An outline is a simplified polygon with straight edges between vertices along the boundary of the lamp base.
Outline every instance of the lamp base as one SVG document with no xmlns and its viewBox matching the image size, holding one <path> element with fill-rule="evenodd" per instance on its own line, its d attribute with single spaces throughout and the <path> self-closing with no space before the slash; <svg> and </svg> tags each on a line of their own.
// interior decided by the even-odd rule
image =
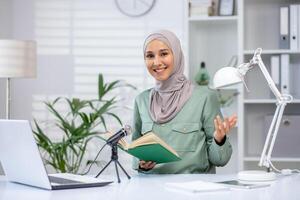
<svg viewBox="0 0 300 200">
<path fill-rule="evenodd" d="M 255 170 L 250 170 L 246 171 L 242 171 L 238 173 L 238 179 L 244 181 L 255 181 L 259 182 L 268 181 L 272 181 L 276 179 L 276 174 L 274 172 L 270 172 Z"/>
</svg>

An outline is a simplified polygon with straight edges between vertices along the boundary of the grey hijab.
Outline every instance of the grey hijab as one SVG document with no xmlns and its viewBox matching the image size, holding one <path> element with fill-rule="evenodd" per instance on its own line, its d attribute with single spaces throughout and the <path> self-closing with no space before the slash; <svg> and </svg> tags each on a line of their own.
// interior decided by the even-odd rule
<svg viewBox="0 0 300 200">
<path fill-rule="evenodd" d="M 156 81 L 156 86 L 151 90 L 149 98 L 150 102 L 149 111 L 151 117 L 153 121 L 160 124 L 165 123 L 173 119 L 192 95 L 193 87 L 191 82 L 187 80 L 183 73 L 184 71 L 184 58 L 179 40 L 174 33 L 166 30 L 162 30 L 151 34 L 146 38 L 144 45 L 144 54 L 145 56 L 147 46 L 151 41 L 156 40 L 162 41 L 164 43 L 171 49 L 174 57 L 174 69 L 170 76 L 167 80 L 163 81 Z"/>
</svg>

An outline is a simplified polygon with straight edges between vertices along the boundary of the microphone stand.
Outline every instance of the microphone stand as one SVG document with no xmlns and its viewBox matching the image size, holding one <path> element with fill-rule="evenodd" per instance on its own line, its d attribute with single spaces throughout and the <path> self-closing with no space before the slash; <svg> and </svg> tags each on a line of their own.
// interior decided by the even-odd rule
<svg viewBox="0 0 300 200">
<path fill-rule="evenodd" d="M 118 180 L 118 183 L 122 182 L 121 181 L 119 175 L 118 166 L 120 167 L 123 172 L 124 172 L 128 179 L 130 179 L 131 178 L 122 166 L 118 160 L 118 141 L 113 141 L 115 142 L 108 143 L 111 147 L 112 150 L 111 159 L 105 166 L 96 176 L 96 178 L 113 162 L 114 162 L 117 176 Z"/>
</svg>

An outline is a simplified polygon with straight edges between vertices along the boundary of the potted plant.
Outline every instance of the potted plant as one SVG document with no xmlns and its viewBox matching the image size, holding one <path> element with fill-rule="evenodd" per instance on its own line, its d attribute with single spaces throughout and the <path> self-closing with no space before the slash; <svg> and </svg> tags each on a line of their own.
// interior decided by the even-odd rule
<svg viewBox="0 0 300 200">
<path fill-rule="evenodd" d="M 199 69 L 195 76 L 195 80 L 198 85 L 208 85 L 209 83 L 210 77 L 208 72 L 205 66 L 205 62 L 201 62 L 200 65 Z"/>
<path fill-rule="evenodd" d="M 128 86 L 134 88 L 134 87 L 128 84 L 122 84 L 119 80 L 109 83 L 104 83 L 103 75 L 99 73 L 98 80 L 98 99 L 84 100 L 77 98 L 73 98 L 71 99 L 59 97 L 52 102 L 45 102 L 48 109 L 55 119 L 54 126 L 58 127 L 62 135 L 60 141 L 53 141 L 41 127 L 41 126 L 35 119 L 34 122 L 35 127 L 33 131 L 37 144 L 42 151 L 45 164 L 51 166 L 58 172 L 79 173 L 79 169 L 84 164 L 86 168 L 93 163 L 90 161 L 83 162 L 87 147 L 92 139 L 100 139 L 99 134 L 105 132 L 103 130 L 107 131 L 107 125 L 105 120 L 109 116 L 113 118 L 122 126 L 122 121 L 113 111 L 117 106 L 118 101 L 116 97 L 106 98 L 114 89 L 121 87 Z M 56 107 L 57 104 L 63 102 L 68 104 L 68 110 L 66 114 L 59 113 Z"/>
</svg>

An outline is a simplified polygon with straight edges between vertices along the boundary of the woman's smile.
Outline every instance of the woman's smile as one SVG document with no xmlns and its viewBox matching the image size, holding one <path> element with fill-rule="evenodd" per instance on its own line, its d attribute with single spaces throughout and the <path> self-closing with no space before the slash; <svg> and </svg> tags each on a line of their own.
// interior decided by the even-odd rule
<svg viewBox="0 0 300 200">
<path fill-rule="evenodd" d="M 162 73 L 168 68 L 166 67 L 161 67 L 159 68 L 153 69 L 154 72 L 158 73 Z"/>
</svg>

